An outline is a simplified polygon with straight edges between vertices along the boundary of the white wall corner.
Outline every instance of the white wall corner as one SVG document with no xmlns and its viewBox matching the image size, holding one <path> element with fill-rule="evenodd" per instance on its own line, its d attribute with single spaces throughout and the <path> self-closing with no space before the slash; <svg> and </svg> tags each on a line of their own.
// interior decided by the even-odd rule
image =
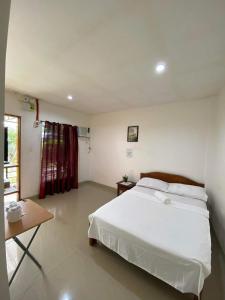
<svg viewBox="0 0 225 300">
<path fill-rule="evenodd" d="M 3 142 L 3 127 L 4 109 L 4 105 L 5 73 L 5 58 L 7 38 L 8 26 L 10 6 L 10 0 L 0 0 L 0 18 L 1 22 L 0 31 L 0 121 L 1 125 L 0 136 L 1 145 Z M 4 224 L 4 212 L 3 189 L 3 147 L 0 147 L 0 172 L 1 176 L 0 181 L 0 297 L 5 300 L 9 300 L 9 291 L 7 274 L 6 267 L 5 241 Z"/>
</svg>

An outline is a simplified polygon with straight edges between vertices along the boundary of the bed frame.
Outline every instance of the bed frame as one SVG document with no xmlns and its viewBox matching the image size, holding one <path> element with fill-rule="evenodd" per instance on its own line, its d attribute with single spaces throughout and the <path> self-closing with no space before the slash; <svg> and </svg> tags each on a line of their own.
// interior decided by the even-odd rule
<svg viewBox="0 0 225 300">
<path fill-rule="evenodd" d="M 175 174 L 160 172 L 148 172 L 146 173 L 140 173 L 140 178 L 146 177 L 151 178 L 157 179 L 168 182 L 169 183 L 177 183 L 190 185 L 202 187 L 206 186 L 202 183 L 197 182 L 184 176 L 179 175 Z M 90 246 L 94 246 L 97 244 L 97 240 L 92 238 L 89 238 L 89 244 Z M 193 300 L 201 300 L 202 291 L 200 295 L 200 296 L 193 295 Z"/>
<path fill-rule="evenodd" d="M 204 187 L 204 184 L 202 183 L 197 182 L 193 180 L 183 176 L 169 173 L 157 172 L 150 172 L 146 173 L 141 173 L 139 178 L 148 177 L 165 181 L 169 183 L 177 183 L 191 185 L 197 186 Z"/>
</svg>

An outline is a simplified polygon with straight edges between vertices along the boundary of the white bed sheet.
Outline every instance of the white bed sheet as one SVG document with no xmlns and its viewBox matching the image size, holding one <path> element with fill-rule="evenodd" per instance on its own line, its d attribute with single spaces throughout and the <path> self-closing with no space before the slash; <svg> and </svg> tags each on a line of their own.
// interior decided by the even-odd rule
<svg viewBox="0 0 225 300">
<path fill-rule="evenodd" d="M 211 242 L 208 216 L 208 212 L 205 204 L 201 201 L 204 205 L 200 204 L 194 199 L 190 205 L 190 199 L 182 199 L 183 203 L 172 195 L 173 199 L 172 204 L 167 205 L 159 201 L 152 195 L 154 191 L 146 192 L 146 188 L 135 187 L 135 188 L 122 194 L 100 208 L 89 216 L 90 225 L 88 233 L 89 238 L 95 238 L 128 261 L 136 265 L 169 284 L 178 290 L 184 293 L 192 293 L 197 295 L 201 292 L 205 278 L 211 273 Z M 177 196 L 181 199 L 186 197 Z"/>
</svg>

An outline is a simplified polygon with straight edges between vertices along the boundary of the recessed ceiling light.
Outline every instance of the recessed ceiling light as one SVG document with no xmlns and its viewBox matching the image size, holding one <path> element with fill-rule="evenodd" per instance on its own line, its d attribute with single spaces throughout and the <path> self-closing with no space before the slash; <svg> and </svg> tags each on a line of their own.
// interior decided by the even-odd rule
<svg viewBox="0 0 225 300">
<path fill-rule="evenodd" d="M 166 63 L 164 62 L 161 62 L 157 63 L 157 64 L 155 68 L 155 72 L 159 74 L 164 73 L 166 69 Z"/>
<path fill-rule="evenodd" d="M 71 101 L 73 100 L 73 96 L 72 95 L 68 95 L 67 98 L 70 102 Z"/>
</svg>

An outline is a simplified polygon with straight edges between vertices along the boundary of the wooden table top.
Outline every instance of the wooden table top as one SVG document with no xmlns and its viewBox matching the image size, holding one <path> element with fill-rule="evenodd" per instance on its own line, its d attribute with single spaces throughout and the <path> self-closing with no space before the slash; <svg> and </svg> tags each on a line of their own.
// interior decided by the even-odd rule
<svg viewBox="0 0 225 300">
<path fill-rule="evenodd" d="M 49 212 L 45 209 L 31 200 L 27 199 L 28 200 L 23 200 L 19 202 L 22 208 L 22 212 L 23 214 L 22 218 L 18 222 L 12 223 L 8 222 L 6 215 L 6 211 L 5 214 L 5 240 L 11 239 L 12 238 L 18 235 L 23 233 L 28 230 L 33 228 L 53 218 L 53 214 Z"/>
<path fill-rule="evenodd" d="M 122 180 L 116 183 L 119 185 L 126 186 L 134 185 L 132 186 L 136 185 L 136 182 L 130 181 L 128 179 L 127 183 L 130 183 L 128 184 L 127 185 L 125 181 L 125 184 L 123 184 L 124 182 L 124 180 Z"/>
</svg>

